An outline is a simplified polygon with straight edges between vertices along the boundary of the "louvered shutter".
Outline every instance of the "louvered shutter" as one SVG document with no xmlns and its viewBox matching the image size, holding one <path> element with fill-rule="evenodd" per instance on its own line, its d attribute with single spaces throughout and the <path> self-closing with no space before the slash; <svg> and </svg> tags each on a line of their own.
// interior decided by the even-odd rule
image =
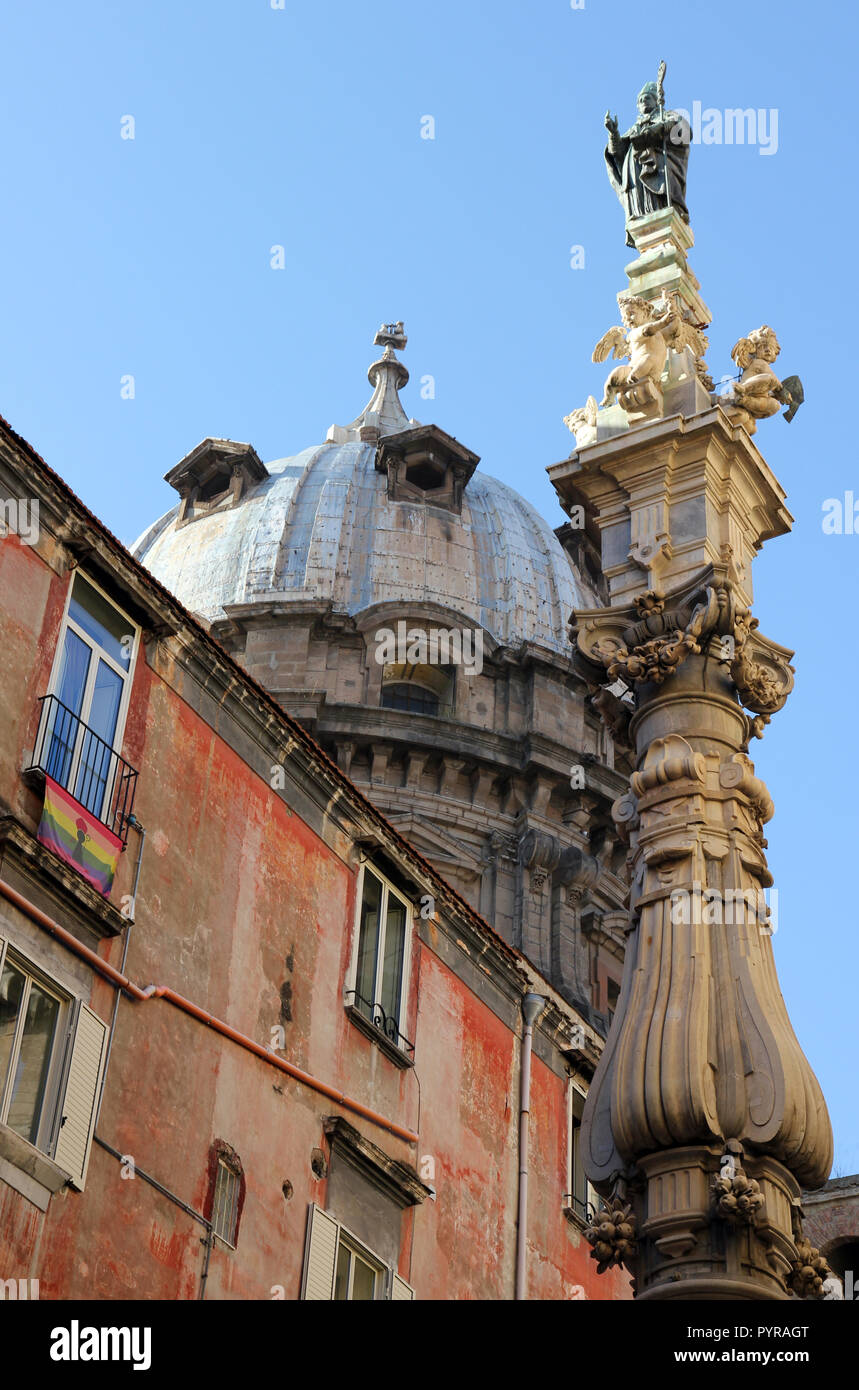
<svg viewBox="0 0 859 1390">
<path fill-rule="evenodd" d="M 339 1224 L 315 1204 L 311 1204 L 309 1212 L 301 1299 L 313 1301 L 331 1301 L 333 1296 Z"/>
<path fill-rule="evenodd" d="M 393 1271 L 390 1296 L 390 1301 L 412 1301 L 416 1298 L 414 1291 L 408 1283 Z"/>
<path fill-rule="evenodd" d="M 98 1094 L 103 1070 L 108 1026 L 82 1002 L 78 1001 L 69 1061 L 59 1109 L 61 1120 L 54 1156 L 57 1165 L 70 1174 L 72 1186 L 81 1191 L 84 1187 L 94 1127 Z"/>
</svg>

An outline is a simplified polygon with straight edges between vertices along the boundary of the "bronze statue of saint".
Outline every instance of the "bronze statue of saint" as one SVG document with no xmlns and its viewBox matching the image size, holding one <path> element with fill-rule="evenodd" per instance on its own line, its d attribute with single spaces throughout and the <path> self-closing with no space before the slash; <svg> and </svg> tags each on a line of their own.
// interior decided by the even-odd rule
<svg viewBox="0 0 859 1390">
<path fill-rule="evenodd" d="M 679 113 L 665 110 L 661 82 L 645 84 L 638 96 L 639 119 L 621 136 L 616 118 L 607 111 L 604 123 L 609 135 L 605 155 L 609 179 L 624 208 L 627 228 L 627 246 L 635 245 L 629 233 L 629 224 L 632 220 L 671 206 L 687 224 L 690 216 L 685 201 L 686 179 L 691 131 L 688 120 Z"/>
</svg>

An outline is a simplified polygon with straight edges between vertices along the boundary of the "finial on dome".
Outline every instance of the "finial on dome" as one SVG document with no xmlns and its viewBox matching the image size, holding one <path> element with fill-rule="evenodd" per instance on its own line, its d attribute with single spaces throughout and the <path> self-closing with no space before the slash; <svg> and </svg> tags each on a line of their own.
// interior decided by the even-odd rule
<svg viewBox="0 0 859 1390">
<path fill-rule="evenodd" d="M 404 330 L 403 321 L 399 321 L 395 324 L 383 324 L 377 332 L 374 338 L 374 345 L 400 350 L 404 350 L 408 340 Z"/>
<path fill-rule="evenodd" d="M 373 396 L 359 416 L 347 427 L 332 425 L 327 434 L 327 441 L 342 443 L 358 441 L 370 443 L 378 442 L 380 438 L 406 430 L 418 424 L 407 416 L 399 398 L 399 391 L 409 381 L 409 371 L 396 356 L 394 349 L 402 350 L 408 342 L 402 320 L 392 324 L 383 323 L 374 338 L 374 345 L 385 348 L 382 357 L 373 363 L 368 370 L 368 378 L 374 389 Z"/>
</svg>

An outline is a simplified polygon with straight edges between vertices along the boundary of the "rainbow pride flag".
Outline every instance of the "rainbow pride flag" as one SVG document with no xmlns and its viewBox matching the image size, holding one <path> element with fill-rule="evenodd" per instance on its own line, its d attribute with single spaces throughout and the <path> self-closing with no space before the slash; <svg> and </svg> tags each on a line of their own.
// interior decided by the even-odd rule
<svg viewBox="0 0 859 1390">
<path fill-rule="evenodd" d="M 105 897 L 110 893 L 123 842 L 50 777 L 46 775 L 44 805 L 37 837 L 42 844 L 80 874 Z"/>
</svg>

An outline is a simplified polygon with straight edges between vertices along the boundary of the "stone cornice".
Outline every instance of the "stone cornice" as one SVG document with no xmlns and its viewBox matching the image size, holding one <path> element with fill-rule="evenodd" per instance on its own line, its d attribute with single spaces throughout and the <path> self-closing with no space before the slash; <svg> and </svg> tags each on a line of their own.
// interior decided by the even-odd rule
<svg viewBox="0 0 859 1390">
<path fill-rule="evenodd" d="M 438 753 L 484 761 L 496 767 L 499 775 L 527 775 L 538 772 L 565 780 L 569 777 L 570 751 L 539 733 L 523 739 L 446 719 L 435 718 L 426 722 L 426 745 Z M 353 736 L 415 747 L 417 730 L 414 716 L 406 712 L 342 703 L 326 702 L 319 715 L 317 729 L 320 736 L 333 738 Z M 613 801 L 628 788 L 628 779 L 621 774 L 594 761 L 589 761 L 589 790 Z M 587 762 L 589 754 L 581 754 L 582 759 Z"/>
<path fill-rule="evenodd" d="M 434 1191 L 422 1182 L 416 1170 L 409 1165 L 393 1160 L 378 1146 L 368 1139 L 341 1116 L 328 1116 L 323 1121 L 323 1127 L 332 1155 L 342 1156 L 380 1191 L 401 1208 L 422 1203 Z"/>
</svg>

